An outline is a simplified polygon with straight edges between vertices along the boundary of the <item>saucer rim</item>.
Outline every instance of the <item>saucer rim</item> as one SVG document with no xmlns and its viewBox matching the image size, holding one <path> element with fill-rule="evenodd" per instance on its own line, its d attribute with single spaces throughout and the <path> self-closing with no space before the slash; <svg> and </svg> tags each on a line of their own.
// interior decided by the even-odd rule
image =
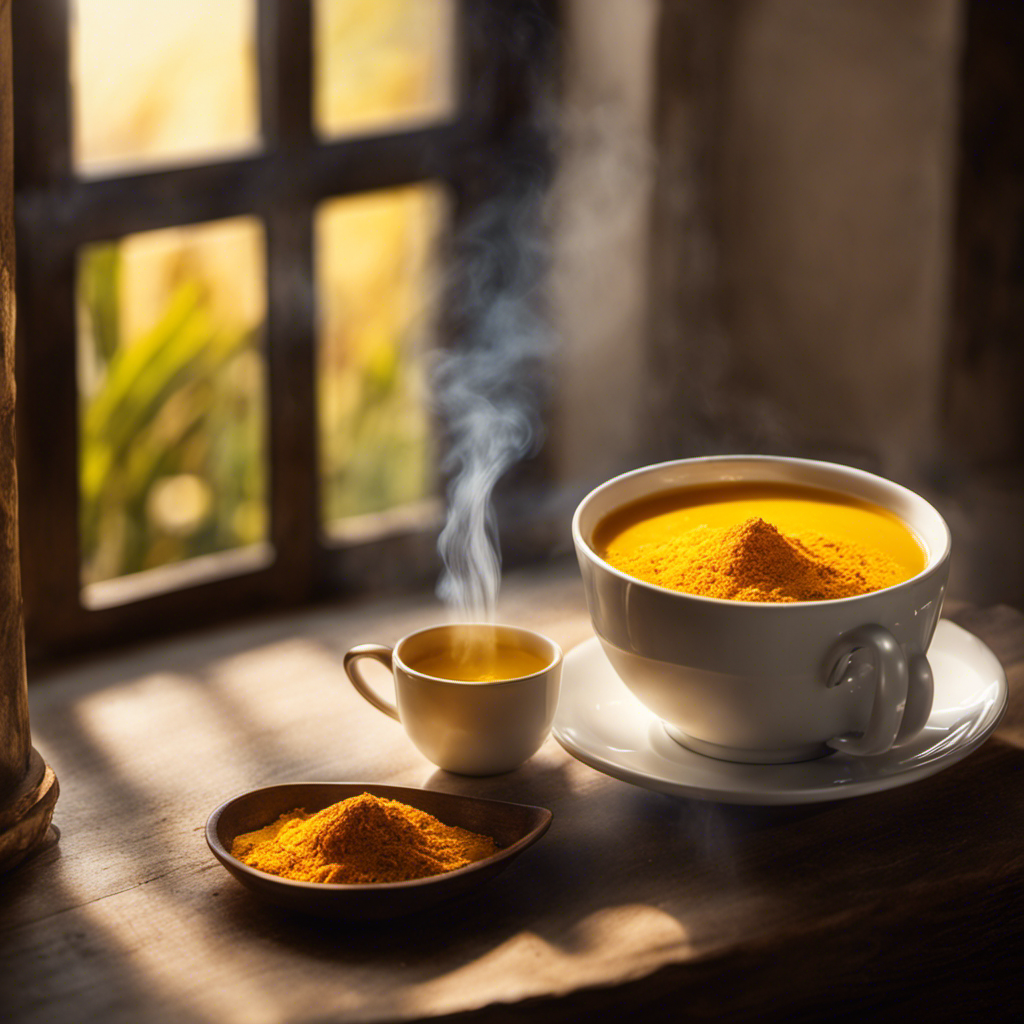
<svg viewBox="0 0 1024 1024">
<path fill-rule="evenodd" d="M 981 746 L 996 730 L 1004 717 L 1008 704 L 1008 685 L 1004 666 L 987 645 L 970 631 L 947 619 L 941 619 L 938 625 L 962 642 L 966 638 L 981 656 L 990 661 L 998 691 L 995 698 L 995 707 L 986 714 L 990 719 L 979 732 L 955 747 L 924 764 L 911 766 L 888 775 L 859 780 L 840 785 L 772 788 L 751 790 L 735 779 L 731 779 L 727 788 L 712 788 L 626 767 L 574 742 L 565 732 L 572 723 L 562 723 L 557 712 L 552 731 L 555 739 L 573 757 L 597 771 L 623 782 L 673 796 L 719 803 L 767 806 L 778 806 L 830 802 L 893 789 L 928 777 L 954 765 Z M 583 656 L 585 649 L 601 651 L 599 638 L 593 635 L 565 652 L 563 667 L 571 672 L 574 662 Z M 781 766 L 742 765 L 732 762 L 721 762 L 730 766 L 756 771 L 762 767 L 777 768 Z M 716 760 L 688 750 L 688 754 L 714 765 Z M 850 755 L 835 752 L 828 759 L 851 760 Z M 619 679 L 619 684 L 628 695 L 628 690 Z M 935 635 L 942 642 L 938 626 Z M 684 765 L 678 775 L 686 775 Z M 615 674 L 609 662 L 607 669 Z M 644 749 L 653 750 L 649 743 Z"/>
</svg>

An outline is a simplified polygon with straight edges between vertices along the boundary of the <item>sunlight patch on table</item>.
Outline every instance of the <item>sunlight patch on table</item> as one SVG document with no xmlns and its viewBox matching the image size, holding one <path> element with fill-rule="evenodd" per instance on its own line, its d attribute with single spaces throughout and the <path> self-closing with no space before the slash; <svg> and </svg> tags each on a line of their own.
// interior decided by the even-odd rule
<svg viewBox="0 0 1024 1024">
<path fill-rule="evenodd" d="M 468 1001 L 461 1009 L 550 995 L 564 995 L 586 985 L 608 985 L 643 976 L 665 963 L 667 949 L 678 948 L 678 959 L 685 959 L 689 945 L 686 926 L 671 914 L 641 903 L 600 909 L 579 921 L 562 941 L 550 941 L 526 930 L 464 967 L 416 989 L 405 1006 L 423 1014 L 450 1008 L 452 991 L 487 993 L 486 999 Z"/>
</svg>

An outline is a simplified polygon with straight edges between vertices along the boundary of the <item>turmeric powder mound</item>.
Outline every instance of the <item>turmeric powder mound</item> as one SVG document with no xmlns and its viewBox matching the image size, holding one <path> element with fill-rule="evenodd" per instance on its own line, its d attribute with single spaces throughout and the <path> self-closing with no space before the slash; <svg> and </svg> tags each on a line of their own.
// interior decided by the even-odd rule
<svg viewBox="0 0 1024 1024">
<path fill-rule="evenodd" d="M 275 822 L 259 830 L 237 836 L 232 845 L 232 855 L 251 867 L 286 878 L 313 882 L 355 884 L 404 881 L 448 872 L 495 854 L 498 849 L 493 839 L 458 827 L 445 825 L 433 816 L 400 802 L 364 793 L 332 805 L 311 816 L 300 808 L 281 815 Z"/>
<path fill-rule="evenodd" d="M 607 561 L 622 572 L 663 587 L 705 597 L 772 603 L 836 599 L 859 595 L 891 586 L 907 578 L 905 570 L 881 551 L 809 532 L 787 536 L 762 518 L 752 518 L 732 527 L 701 526 L 661 542 L 639 545 L 633 552 L 608 553 Z"/>
</svg>

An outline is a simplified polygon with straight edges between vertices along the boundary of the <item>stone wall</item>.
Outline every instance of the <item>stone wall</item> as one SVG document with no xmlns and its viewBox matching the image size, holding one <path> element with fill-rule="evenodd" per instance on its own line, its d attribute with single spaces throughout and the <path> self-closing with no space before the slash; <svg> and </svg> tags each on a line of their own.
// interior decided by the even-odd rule
<svg viewBox="0 0 1024 1024">
<path fill-rule="evenodd" d="M 947 343 L 954 201 L 960 25 L 958 0 L 741 0 L 728 33 L 727 83 L 723 86 L 721 157 L 723 312 L 736 372 L 778 417 L 775 429 L 794 444 L 864 455 L 889 474 L 907 478 L 934 459 Z"/>
<path fill-rule="evenodd" d="M 843 458 L 909 481 L 934 458 L 947 344 L 961 13 L 959 0 L 672 0 L 662 5 L 657 121 L 659 176 L 654 225 L 655 264 L 651 316 L 660 364 L 677 363 L 670 407 L 659 414 L 676 425 L 671 441 L 679 451 L 741 448 Z"/>
</svg>

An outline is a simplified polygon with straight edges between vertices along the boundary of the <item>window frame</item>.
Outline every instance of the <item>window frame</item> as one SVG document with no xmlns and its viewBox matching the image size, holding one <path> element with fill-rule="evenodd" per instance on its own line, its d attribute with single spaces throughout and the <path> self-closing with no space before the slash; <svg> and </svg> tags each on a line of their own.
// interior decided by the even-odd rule
<svg viewBox="0 0 1024 1024">
<path fill-rule="evenodd" d="M 261 143 L 257 153 L 119 175 L 77 177 L 72 166 L 68 20 L 71 0 L 24 0 L 13 5 L 15 120 L 15 201 L 18 265 L 18 457 L 23 584 L 29 657 L 50 656 L 205 624 L 233 615 L 298 603 L 323 596 L 420 586 L 437 576 L 436 526 L 421 526 L 345 546 L 331 540 L 321 520 L 316 400 L 315 211 L 323 200 L 425 182 L 438 182 L 451 196 L 450 230 L 456 235 L 478 207 L 508 188 L 510 167 L 527 160 L 546 167 L 552 162 L 548 137 L 535 127 L 536 90 L 527 81 L 555 81 L 557 0 L 458 0 L 456 20 L 456 107 L 453 118 L 420 127 L 333 139 L 319 139 L 313 127 L 313 0 L 255 0 Z M 75 360 L 77 255 L 82 246 L 148 230 L 209 222 L 237 216 L 255 216 L 265 228 L 267 308 L 265 331 L 269 536 L 273 557 L 230 552 L 120 579 L 117 599 L 96 608 L 84 604 L 79 546 L 78 392 Z M 543 44 L 539 55 L 522 46 L 494 46 L 511 31 L 535 35 Z M 547 474 L 543 455 L 519 477 L 537 485 Z"/>
</svg>

